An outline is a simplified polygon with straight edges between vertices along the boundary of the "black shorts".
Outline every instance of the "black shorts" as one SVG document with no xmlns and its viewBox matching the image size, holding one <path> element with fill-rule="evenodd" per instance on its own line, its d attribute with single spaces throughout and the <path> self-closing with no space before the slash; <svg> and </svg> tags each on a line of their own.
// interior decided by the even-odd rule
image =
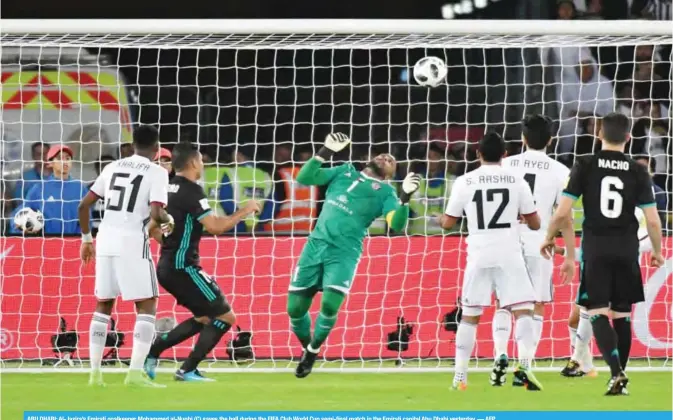
<svg viewBox="0 0 673 420">
<path fill-rule="evenodd" d="M 201 267 L 187 267 L 184 269 L 177 269 L 167 264 L 159 264 L 157 268 L 157 275 L 159 284 L 176 299 L 179 304 L 187 308 L 196 317 L 206 316 L 214 318 L 227 313 L 232 309 L 215 281 L 215 280 L 202 271 Z"/>
<path fill-rule="evenodd" d="M 617 312 L 630 312 L 633 304 L 644 301 L 644 292 L 641 272 L 638 258 L 631 258 L 601 256 L 584 259 L 581 263 L 580 282 L 577 300 L 577 304 L 588 309 L 598 309 L 608 307 Z"/>
</svg>

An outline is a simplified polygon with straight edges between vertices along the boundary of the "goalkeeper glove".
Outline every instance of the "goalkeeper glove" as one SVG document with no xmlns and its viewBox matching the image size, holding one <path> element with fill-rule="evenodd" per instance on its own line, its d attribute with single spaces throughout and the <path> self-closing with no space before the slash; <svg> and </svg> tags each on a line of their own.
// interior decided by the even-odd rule
<svg viewBox="0 0 673 420">
<path fill-rule="evenodd" d="M 405 178 L 402 184 L 402 192 L 400 195 L 400 199 L 404 205 L 405 204 L 408 203 L 412 195 L 419 189 L 421 180 L 421 176 L 410 171 Z"/>
<path fill-rule="evenodd" d="M 344 149 L 349 145 L 351 141 L 349 137 L 342 133 L 331 133 L 326 136 L 325 142 L 323 147 L 318 151 L 317 156 L 323 160 L 327 160 L 331 158 L 333 154 L 338 152 Z"/>
</svg>

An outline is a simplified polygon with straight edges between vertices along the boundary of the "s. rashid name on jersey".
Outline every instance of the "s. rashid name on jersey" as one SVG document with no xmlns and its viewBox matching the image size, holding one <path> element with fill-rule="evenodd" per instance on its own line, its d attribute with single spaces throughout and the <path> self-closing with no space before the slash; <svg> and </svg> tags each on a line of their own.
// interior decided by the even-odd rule
<svg viewBox="0 0 673 420">
<path fill-rule="evenodd" d="M 475 182 L 482 184 L 494 184 L 501 183 L 512 184 L 516 183 L 517 179 L 515 176 L 510 175 L 506 175 L 479 175 Z M 475 181 L 470 177 L 465 177 L 466 185 L 471 185 Z"/>
<path fill-rule="evenodd" d="M 342 194 L 343 195 L 338 196 L 337 201 L 334 200 L 330 198 L 326 200 L 327 203 L 336 207 L 343 211 L 352 216 L 353 215 L 353 211 L 347 206 L 348 202 L 348 200 L 347 196 Z"/>
</svg>

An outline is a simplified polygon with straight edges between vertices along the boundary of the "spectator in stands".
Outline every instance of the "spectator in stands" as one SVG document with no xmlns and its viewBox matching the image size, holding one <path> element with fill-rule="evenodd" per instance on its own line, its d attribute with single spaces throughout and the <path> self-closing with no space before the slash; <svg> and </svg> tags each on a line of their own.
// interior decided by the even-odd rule
<svg viewBox="0 0 673 420">
<path fill-rule="evenodd" d="M 172 155 L 171 151 L 167 149 L 162 147 L 159 151 L 155 157 L 155 162 L 161 166 L 168 171 L 169 175 L 169 180 L 174 176 L 174 172 L 172 166 Z"/>
<path fill-rule="evenodd" d="M 34 185 L 28 193 L 22 206 L 17 208 L 15 212 L 24 207 L 28 207 L 42 212 L 44 217 L 44 226 L 42 231 L 46 234 L 73 235 L 81 233 L 78 218 L 78 206 L 81 199 L 88 192 L 88 186 L 80 180 L 71 179 L 70 174 L 72 163 L 73 151 L 68 146 L 54 145 L 48 150 L 47 159 L 53 173 L 41 183 Z M 12 223 L 12 233 L 20 233 L 17 228 Z"/>
<path fill-rule="evenodd" d="M 671 192 L 671 177 L 669 174 L 673 166 L 670 161 L 671 151 L 673 146 L 671 140 L 671 125 L 669 116 L 669 110 L 663 104 L 649 101 L 645 101 L 641 106 L 645 117 L 638 119 L 633 126 L 632 133 L 632 141 L 631 150 L 633 154 L 642 155 L 649 155 L 656 163 L 657 170 L 654 174 L 654 182 L 661 187 Z"/>
<path fill-rule="evenodd" d="M 559 99 L 561 120 L 559 131 L 559 151 L 563 153 L 572 152 L 575 141 L 575 135 L 578 134 L 582 123 L 581 118 L 587 115 L 601 117 L 613 111 L 615 107 L 615 100 L 613 94 L 613 87 L 612 82 L 599 73 L 597 63 L 591 55 L 585 55 L 580 58 L 579 65 L 575 66 L 576 77 L 573 83 L 566 83 L 562 86 Z"/>
<path fill-rule="evenodd" d="M 445 158 L 445 150 L 435 142 L 430 142 L 427 147 L 426 161 L 421 165 L 416 165 L 413 171 L 421 174 L 422 178 L 420 186 L 409 202 L 409 206 L 412 213 L 408 229 L 408 234 L 423 235 L 443 234 L 443 230 L 439 224 L 439 216 L 444 213 L 446 199 L 455 176 L 447 171 L 447 162 Z"/>
<path fill-rule="evenodd" d="M 311 232 L 313 224 L 317 217 L 317 207 L 319 195 L 319 189 L 315 186 L 306 186 L 296 183 L 296 177 L 303 164 L 292 162 L 292 149 L 287 145 L 279 143 L 274 152 L 275 169 L 273 174 L 274 186 L 274 199 L 273 222 L 265 224 L 265 230 L 277 234 L 292 234 L 305 235 Z"/>
<path fill-rule="evenodd" d="M 92 227 L 92 231 L 96 233 L 101 222 L 104 214 L 104 199 L 99 199 L 92 208 L 92 215 L 91 219 Z M 105 167 L 109 164 L 116 160 L 114 157 L 109 155 L 102 155 L 94 164 L 96 174 L 96 178 L 100 175 Z M 88 184 L 89 190 L 95 181 L 95 180 Z"/>
<path fill-rule="evenodd" d="M 575 156 L 590 155 L 601 149 L 598 141 L 598 136 L 600 120 L 589 114 L 584 115 L 580 115 L 580 119 L 582 126 L 582 134 L 578 135 L 574 151 Z"/>
<path fill-rule="evenodd" d="M 132 143 L 122 143 L 119 148 L 119 153 L 120 159 L 126 158 L 132 156 L 134 153 L 134 149 Z"/>
<path fill-rule="evenodd" d="M 23 177 L 16 182 L 14 193 L 14 198 L 20 201 L 24 199 L 33 186 L 39 184 L 45 179 L 51 175 L 51 169 L 47 163 L 47 155 L 49 151 L 49 145 L 42 142 L 36 142 L 31 145 L 31 158 L 33 162 L 33 167 L 23 172 L 22 176 Z"/>
<path fill-rule="evenodd" d="M 263 209 L 261 215 L 251 215 L 239 223 L 230 233 L 241 233 L 258 231 L 264 229 L 263 225 L 272 219 L 274 206 L 272 197 L 273 187 L 271 176 L 264 171 L 256 167 L 242 149 L 238 148 L 233 155 L 234 164 L 225 166 L 215 165 L 209 165 L 204 171 L 204 189 L 209 199 L 211 208 L 218 214 L 231 215 L 244 206 L 249 200 L 254 199 L 263 204 Z"/>
<path fill-rule="evenodd" d="M 673 17 L 673 0 L 634 0 L 631 11 L 636 17 L 640 17 L 652 20 L 671 20 Z"/>
<path fill-rule="evenodd" d="M 573 0 L 557 0 L 557 19 L 562 20 L 571 20 L 577 18 L 577 10 Z"/>
</svg>

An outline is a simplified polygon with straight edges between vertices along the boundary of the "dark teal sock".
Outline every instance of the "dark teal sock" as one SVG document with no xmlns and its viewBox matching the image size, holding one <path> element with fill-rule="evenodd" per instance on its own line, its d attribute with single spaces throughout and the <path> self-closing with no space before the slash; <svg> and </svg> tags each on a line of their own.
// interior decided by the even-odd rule
<svg viewBox="0 0 673 420">
<path fill-rule="evenodd" d="M 617 345 L 617 335 L 612 327 L 608 318 L 606 315 L 592 315 L 591 320 L 592 326 L 596 342 L 602 354 L 604 359 L 609 366 L 613 377 L 617 376 L 622 372 L 622 368 L 620 360 L 619 351 Z"/>
<path fill-rule="evenodd" d="M 630 316 L 625 318 L 613 319 L 613 327 L 616 333 L 617 339 L 617 347 L 619 352 L 621 368 L 625 370 L 629 359 L 632 341 L 632 333 Z"/>
</svg>

